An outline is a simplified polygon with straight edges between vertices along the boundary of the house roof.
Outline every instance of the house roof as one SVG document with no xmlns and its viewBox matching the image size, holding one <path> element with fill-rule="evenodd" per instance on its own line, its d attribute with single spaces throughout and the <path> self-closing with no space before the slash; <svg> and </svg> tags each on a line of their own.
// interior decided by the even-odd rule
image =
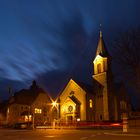
<svg viewBox="0 0 140 140">
<path fill-rule="evenodd" d="M 45 91 L 41 88 L 40 88 L 33 82 L 32 86 L 28 89 L 23 89 L 15 93 L 14 96 L 11 97 L 9 102 L 10 104 L 14 103 L 27 105 L 31 105 L 33 103 L 40 93 L 46 94 L 47 95 Z"/>
</svg>

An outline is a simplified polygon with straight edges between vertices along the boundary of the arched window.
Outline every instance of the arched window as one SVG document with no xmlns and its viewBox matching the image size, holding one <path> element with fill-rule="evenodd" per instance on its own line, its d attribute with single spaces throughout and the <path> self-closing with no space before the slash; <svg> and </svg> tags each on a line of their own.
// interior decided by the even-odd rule
<svg viewBox="0 0 140 140">
<path fill-rule="evenodd" d="M 98 73 L 101 73 L 101 64 L 99 64 L 101 63 L 97 64 L 97 69 Z"/>
<path fill-rule="evenodd" d="M 91 98 L 89 101 L 89 107 L 92 108 L 93 107 L 93 103 Z"/>
</svg>

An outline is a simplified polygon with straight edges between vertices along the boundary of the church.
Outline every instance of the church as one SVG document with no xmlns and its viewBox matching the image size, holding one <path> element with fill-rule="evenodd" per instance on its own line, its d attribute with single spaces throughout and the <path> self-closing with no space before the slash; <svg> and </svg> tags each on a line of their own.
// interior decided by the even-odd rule
<svg viewBox="0 0 140 140">
<path fill-rule="evenodd" d="M 126 95 L 126 90 L 122 83 L 120 86 L 115 86 L 113 79 L 111 68 L 111 58 L 105 46 L 105 44 L 103 38 L 102 32 L 100 30 L 100 34 L 95 57 L 93 61 L 93 73 L 92 77 L 93 81 L 93 85 L 91 86 L 85 84 L 80 82 L 75 81 L 74 79 L 70 79 L 60 96 L 60 111 L 59 109 L 60 115 L 60 121 L 66 122 L 83 121 L 97 122 L 108 121 L 118 121 L 122 120 L 122 116 L 125 112 L 126 113 L 128 114 L 130 108 L 129 106 L 128 99 Z"/>
</svg>

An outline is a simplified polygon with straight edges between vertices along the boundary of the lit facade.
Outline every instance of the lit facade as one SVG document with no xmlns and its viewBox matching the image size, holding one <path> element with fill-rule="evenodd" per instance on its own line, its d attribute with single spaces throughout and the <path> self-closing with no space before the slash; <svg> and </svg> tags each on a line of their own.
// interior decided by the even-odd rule
<svg viewBox="0 0 140 140">
<path fill-rule="evenodd" d="M 49 96 L 41 89 L 37 87 L 32 85 L 33 86 L 31 89 L 27 90 L 22 90 L 20 91 L 10 98 L 9 103 L 7 110 L 7 122 L 9 125 L 13 125 L 17 123 L 23 123 L 27 122 L 32 124 L 33 122 L 35 126 L 36 125 L 42 125 L 47 124 L 52 122 L 51 117 L 51 102 Z"/>
<path fill-rule="evenodd" d="M 94 105 L 93 104 L 94 100 L 92 92 L 92 88 L 87 86 L 85 91 L 85 86 L 80 86 L 83 85 L 76 82 L 72 79 L 68 82 L 68 84 L 67 85 L 60 96 L 60 120 L 67 123 L 68 122 L 74 122 L 78 120 L 85 121 L 90 120 L 94 120 L 92 111 L 93 112 Z M 87 91 L 88 89 L 88 93 Z"/>
</svg>

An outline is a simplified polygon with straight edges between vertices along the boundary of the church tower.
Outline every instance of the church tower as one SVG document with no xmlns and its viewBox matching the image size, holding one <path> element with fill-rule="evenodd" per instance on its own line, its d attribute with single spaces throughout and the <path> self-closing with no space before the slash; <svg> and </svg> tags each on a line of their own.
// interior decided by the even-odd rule
<svg viewBox="0 0 140 140">
<path fill-rule="evenodd" d="M 106 47 L 105 49 L 105 44 L 103 38 L 102 32 L 100 30 L 100 35 L 98 43 L 95 57 L 93 61 L 93 75 L 92 77 L 94 82 L 95 92 L 95 121 L 106 121 L 110 120 L 111 116 L 110 115 L 110 109 L 109 105 L 110 99 L 109 99 L 112 93 L 111 86 L 112 88 L 112 77 L 110 73 L 110 57 L 108 53 Z"/>
</svg>

